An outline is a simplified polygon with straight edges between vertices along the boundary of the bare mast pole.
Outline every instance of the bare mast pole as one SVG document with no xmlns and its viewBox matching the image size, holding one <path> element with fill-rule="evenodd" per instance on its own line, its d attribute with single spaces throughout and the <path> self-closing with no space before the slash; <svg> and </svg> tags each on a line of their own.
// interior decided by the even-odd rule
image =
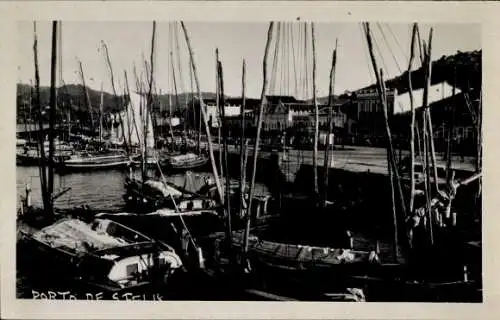
<svg viewBox="0 0 500 320">
<path fill-rule="evenodd" d="M 80 60 L 78 61 L 79 67 L 81 80 L 82 80 L 85 103 L 88 109 L 90 114 L 91 122 L 90 128 L 94 134 L 94 122 L 92 106 L 89 93 L 88 92 L 85 80 L 84 72 L 83 71 L 82 63 Z"/>
<path fill-rule="evenodd" d="M 268 84 L 267 69 L 267 62 L 270 44 L 272 41 L 272 37 L 274 29 L 274 22 L 270 22 L 268 30 L 267 39 L 263 60 L 262 66 L 263 78 L 263 83 L 261 95 L 261 101 L 258 114 L 257 121 L 257 129 L 254 147 L 253 156 L 253 164 L 249 190 L 249 202 L 246 217 L 246 224 L 244 238 L 243 253 L 245 257 L 248 250 L 248 241 L 250 228 L 252 203 L 257 165 L 259 145 L 260 134 L 262 129 L 263 111 L 266 104 L 266 92 Z"/>
<path fill-rule="evenodd" d="M 120 110 L 122 106 L 120 104 L 116 90 L 114 82 L 114 75 L 107 45 L 106 45 L 103 40 L 101 43 L 105 53 L 106 62 L 109 69 L 109 71 L 111 79 L 111 83 L 113 91 L 115 103 L 116 106 L 120 108 L 117 109 Z M 128 143 L 126 142 L 125 135 L 125 131 L 123 127 L 123 122 L 124 124 L 121 114 L 121 112 L 118 112 L 118 118 L 119 118 L 122 135 L 124 138 L 124 143 L 125 149 L 128 154 L 130 154 L 132 150 L 129 147 Z"/>
<path fill-rule="evenodd" d="M 426 204 L 426 214 L 429 221 L 429 232 L 430 244 L 433 245 L 433 226 L 431 210 L 431 186 L 430 179 L 431 173 L 430 174 L 429 148 L 428 129 L 427 119 L 428 121 L 426 106 L 427 102 L 426 95 L 427 91 L 425 86 L 424 90 L 423 103 L 422 108 L 425 108 L 422 112 L 422 144 L 423 148 L 422 161 L 424 169 L 424 185 Z M 425 42 L 423 46 L 424 56 L 424 78 L 427 84 L 428 70 L 427 66 L 429 58 L 427 54 L 427 50 Z"/>
<path fill-rule="evenodd" d="M 245 138 L 245 105 L 246 83 L 246 64 L 245 59 L 243 59 L 242 66 L 242 100 L 240 110 L 241 123 L 240 146 L 240 209 L 239 211 L 242 217 L 243 216 L 243 212 L 245 205 L 245 200 L 244 196 L 245 192 L 245 183 L 246 185 L 245 178 L 246 173 L 245 160 L 245 150 L 246 152 L 245 143 L 246 139 Z"/>
<path fill-rule="evenodd" d="M 388 170 L 390 178 L 391 194 L 394 229 L 394 255 L 396 259 L 398 255 L 398 240 L 397 213 L 395 204 L 394 189 L 394 185 L 393 172 L 396 176 L 396 180 L 400 180 L 397 176 L 397 169 L 395 165 L 394 154 L 394 149 L 392 143 L 392 138 L 389 125 L 388 116 L 388 108 L 385 87 L 383 83 L 383 75 L 381 71 L 379 71 L 373 50 L 373 47 L 369 22 L 364 23 L 366 37 L 370 56 L 377 82 L 377 89 L 383 109 L 387 139 L 387 146 Z"/>
<path fill-rule="evenodd" d="M 50 213 L 53 213 L 53 201 L 52 197 L 54 189 L 54 153 L 55 149 L 54 142 L 55 137 L 54 132 L 55 121 L 57 102 L 56 86 L 57 54 L 57 47 L 58 21 L 52 21 L 52 51 L 51 62 L 50 99 L 49 122 L 49 144 L 48 173 L 48 187 L 47 194 L 48 200 Z"/>
<path fill-rule="evenodd" d="M 417 23 L 414 23 L 412 31 L 412 36 L 409 62 L 408 69 L 408 75 L 409 93 L 411 113 L 410 136 L 410 190 L 409 213 L 411 214 L 414 209 L 415 185 L 415 112 L 413 95 L 412 80 L 412 66 L 414 58 L 415 45 L 417 29 L 418 27 Z"/>
<path fill-rule="evenodd" d="M 156 26 L 156 21 L 153 21 L 152 32 L 151 45 L 150 64 L 149 85 L 147 98 L 147 102 L 145 112 L 145 129 L 143 132 L 144 143 L 143 166 L 143 170 L 142 174 L 143 182 L 145 182 L 147 178 L 147 172 L 146 168 L 147 158 L 147 140 L 149 128 L 149 116 L 151 113 L 153 101 L 152 93 L 154 77 L 154 60 L 155 48 Z M 153 134 L 153 132 L 150 133 Z"/>
<path fill-rule="evenodd" d="M 38 41 L 36 27 L 36 22 L 33 23 L 34 29 L 34 46 L 33 44 L 34 56 L 35 80 L 35 106 L 38 110 L 39 131 L 38 134 L 40 153 L 39 152 L 40 160 L 40 179 L 42 191 L 42 198 L 46 215 L 51 215 L 48 190 L 47 181 L 46 162 L 44 143 L 45 138 L 44 134 L 43 125 L 43 114 L 40 96 L 40 81 L 38 61 Z"/>
<path fill-rule="evenodd" d="M 223 148 L 223 161 L 225 177 L 224 176 L 225 194 L 225 205 L 227 224 L 228 242 L 231 256 L 232 258 L 232 233 L 231 216 L 230 195 L 231 191 L 230 184 L 230 178 L 227 155 L 228 156 L 227 133 L 227 120 L 225 116 L 224 99 L 224 89 L 223 74 L 222 63 L 218 61 L 217 67 L 218 78 L 220 90 L 221 99 L 221 105 L 220 114 L 222 119 L 221 124 L 222 126 L 221 131 L 224 131 Z"/>
<path fill-rule="evenodd" d="M 389 128 L 389 142 L 390 156 L 390 163 L 392 167 L 395 180 L 403 214 L 403 216 L 406 216 L 406 209 L 404 196 L 403 194 L 399 172 L 396 162 L 393 144 L 392 143 L 392 137 L 390 134 L 390 127 L 386 123 L 386 129 Z M 370 28 L 369 23 L 365 22 L 364 24 L 370 55 L 371 60 L 374 67 L 375 74 L 377 81 L 377 83 L 381 83 L 379 70 L 377 68 L 375 57 L 373 51 L 373 46 Z M 380 91 L 379 94 L 381 101 L 386 101 L 386 108 L 387 106 L 387 102 L 385 98 L 385 92 Z M 379 84 L 379 90 L 383 90 L 382 89 Z"/>
<path fill-rule="evenodd" d="M 215 181 L 221 203 L 224 204 L 224 198 L 222 188 L 217 170 L 216 162 L 215 162 L 212 143 L 211 138 L 210 130 L 208 122 L 204 103 L 202 95 L 195 62 L 194 57 L 194 53 L 191 47 L 189 36 L 186 28 L 183 22 L 181 20 L 181 26 L 183 30 L 186 42 L 188 49 L 193 70 L 193 73 L 198 94 L 199 101 L 200 105 L 200 109 L 202 114 L 206 132 L 210 158 Z"/>
<path fill-rule="evenodd" d="M 430 29 L 426 57 L 427 55 L 426 75 L 426 84 L 424 88 L 423 103 L 424 111 L 426 115 L 428 128 L 427 128 L 429 136 L 429 142 L 433 172 L 434 186 L 437 191 L 438 189 L 438 181 L 437 166 L 435 154 L 434 139 L 433 134 L 432 119 L 429 106 L 428 105 L 428 95 L 429 89 L 431 85 L 432 67 L 432 44 L 433 28 Z"/>
<path fill-rule="evenodd" d="M 454 81 L 452 91 L 452 104 L 450 112 L 450 119 L 448 124 L 447 141 L 446 159 L 447 163 L 447 181 L 450 182 L 451 178 L 452 151 L 452 143 L 454 127 L 456 107 L 456 81 L 457 83 L 456 74 L 456 65 L 454 71 Z"/>
<path fill-rule="evenodd" d="M 223 159 L 221 139 L 221 129 L 222 121 L 218 121 L 221 120 L 220 114 L 221 116 L 220 107 L 220 99 L 221 101 L 220 94 L 220 83 L 218 73 L 218 67 L 219 55 L 218 48 L 215 49 L 216 62 L 215 66 L 216 70 L 216 99 L 217 119 L 217 123 L 218 123 L 217 127 L 218 141 L 219 159 L 220 173 L 222 177 L 224 173 L 223 166 Z"/>
<path fill-rule="evenodd" d="M 317 101 L 316 96 L 316 47 L 315 32 L 314 23 L 311 23 L 311 30 L 312 52 L 313 57 L 312 64 L 312 82 L 313 90 L 312 94 L 314 107 L 315 122 L 314 131 L 313 154 L 313 159 L 314 181 L 314 193 L 316 197 L 319 193 L 318 182 L 318 173 L 317 164 L 318 150 L 319 128 L 319 113 Z"/>
<path fill-rule="evenodd" d="M 131 105 L 130 92 L 127 73 L 125 69 L 124 72 L 124 82 L 125 80 L 124 89 L 124 97 L 126 109 L 127 125 L 127 133 L 129 142 L 131 145 L 132 133 L 132 128 L 131 124 L 133 124 L 135 129 L 138 140 L 139 142 L 140 140 L 137 128 L 135 121 L 135 116 L 133 110 L 132 111 L 132 115 L 129 114 L 128 109 L 129 111 L 128 105 Z"/>
<path fill-rule="evenodd" d="M 323 207 L 326 207 L 329 180 L 330 156 L 330 145 L 329 140 L 333 130 L 333 115 L 332 117 L 333 109 L 332 111 L 334 100 L 334 89 L 336 68 L 337 52 L 337 46 L 338 42 L 336 39 L 335 48 L 332 57 L 332 64 L 330 74 L 329 92 L 328 111 L 328 133 L 326 139 L 326 144 L 324 158 L 324 174 Z"/>
<path fill-rule="evenodd" d="M 103 84 L 101 81 L 101 85 L 100 104 L 100 109 L 99 128 L 99 143 L 101 146 L 102 141 L 102 137 L 103 121 Z"/>
</svg>

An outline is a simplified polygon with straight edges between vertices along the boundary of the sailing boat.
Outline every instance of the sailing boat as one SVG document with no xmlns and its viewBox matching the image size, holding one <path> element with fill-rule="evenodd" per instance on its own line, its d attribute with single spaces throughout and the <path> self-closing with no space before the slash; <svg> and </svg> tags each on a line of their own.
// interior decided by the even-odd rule
<svg viewBox="0 0 500 320">
<path fill-rule="evenodd" d="M 160 208 L 169 208 L 173 209 L 172 199 L 180 200 L 179 197 L 184 197 L 188 192 L 175 185 L 169 183 L 165 183 L 149 178 L 147 172 L 148 165 L 152 165 L 159 169 L 159 165 L 158 152 L 153 148 L 154 144 L 154 138 L 152 128 L 151 116 L 146 107 L 147 102 L 144 94 L 138 93 L 130 93 L 130 102 L 123 116 L 126 120 L 124 124 L 124 132 L 132 131 L 130 141 L 124 136 L 130 146 L 138 146 L 141 150 L 141 155 L 135 159 L 134 164 L 140 165 L 142 173 L 142 179 L 135 178 L 132 173 L 132 167 L 130 176 L 126 178 L 125 185 L 126 192 L 124 196 L 127 206 L 133 211 L 137 211 L 145 213 L 154 211 Z M 144 145 L 151 146 L 145 150 Z M 133 125 L 133 129 L 129 127 Z"/>
<path fill-rule="evenodd" d="M 214 207 L 213 203 L 209 199 L 168 182 L 164 178 L 160 181 L 148 177 L 147 166 L 145 159 L 150 159 L 162 175 L 160 161 L 157 151 L 154 149 L 155 143 L 151 118 L 153 78 L 153 67 L 148 67 L 149 85 L 149 93 L 142 89 L 143 85 L 138 83 L 138 92 L 134 93 L 129 93 L 130 99 L 127 111 L 124 132 L 133 131 L 128 142 L 129 145 L 136 145 L 140 147 L 142 156 L 138 159 L 141 165 L 141 179 L 134 177 L 132 169 L 130 171 L 130 175 L 125 182 L 125 186 L 126 192 L 124 196 L 128 208 L 135 212 L 144 213 L 150 213 L 161 209 L 165 209 L 186 211 L 205 209 L 210 209 Z M 152 59 L 154 55 L 154 45 L 155 31 L 153 31 Z M 152 60 L 150 65 L 154 65 Z"/>
<path fill-rule="evenodd" d="M 209 158 L 201 152 L 200 148 L 198 147 L 196 152 L 191 152 L 187 145 L 188 141 L 187 136 L 187 128 L 186 124 L 189 105 L 187 99 L 184 108 L 185 117 L 184 118 L 183 139 L 186 143 L 185 150 L 180 151 L 180 154 L 173 154 L 163 162 L 163 166 L 170 171 L 191 171 L 202 168 L 204 166 L 209 163 Z M 182 75 L 178 38 L 179 28 L 177 28 L 177 24 L 175 24 L 174 35 L 176 46 L 176 57 L 171 50 L 170 57 L 170 63 L 172 71 L 172 77 L 177 108 L 181 108 L 178 96 L 178 85 L 181 89 L 184 85 Z M 189 64 L 189 69 L 190 79 L 192 80 L 193 76 L 193 71 L 190 60 L 188 60 Z M 191 82 L 191 93 L 193 90 L 192 81 Z M 177 68 L 175 65 L 174 60 L 177 60 Z M 176 78 L 176 72 L 179 76 L 179 79 Z M 201 139 L 199 135 L 197 139 Z M 171 142 L 175 144 L 175 140 Z"/>
<path fill-rule="evenodd" d="M 59 167 L 60 172 L 89 171 L 94 170 L 117 169 L 124 169 L 132 163 L 132 159 L 123 149 L 114 149 L 102 148 L 102 134 L 103 94 L 102 83 L 101 85 L 100 117 L 99 122 L 99 146 L 98 150 L 84 150 L 76 153 L 67 159 L 64 160 Z M 80 73 L 81 77 L 87 104 L 92 116 L 92 108 L 87 88 L 85 84 L 85 79 L 81 62 L 79 62 L 80 68 Z"/>
</svg>

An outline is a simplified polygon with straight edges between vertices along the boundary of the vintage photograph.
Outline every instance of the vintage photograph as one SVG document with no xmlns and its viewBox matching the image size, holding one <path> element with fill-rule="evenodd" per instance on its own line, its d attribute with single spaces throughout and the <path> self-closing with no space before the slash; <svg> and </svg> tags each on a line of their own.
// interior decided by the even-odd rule
<svg viewBox="0 0 500 320">
<path fill-rule="evenodd" d="M 482 59 L 481 24 L 465 23 L 314 22 L 297 19 L 292 21 L 250 22 L 137 21 L 18 21 L 17 56 L 16 155 L 17 208 L 16 269 L 16 298 L 53 300 L 330 301 L 371 302 L 477 302 L 483 302 L 482 229 Z"/>
</svg>

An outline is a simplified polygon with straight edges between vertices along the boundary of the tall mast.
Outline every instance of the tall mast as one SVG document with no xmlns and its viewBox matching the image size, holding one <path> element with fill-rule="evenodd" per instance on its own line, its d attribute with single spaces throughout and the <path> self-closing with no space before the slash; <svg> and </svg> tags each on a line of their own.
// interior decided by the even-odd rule
<svg viewBox="0 0 500 320">
<path fill-rule="evenodd" d="M 31 143 L 31 131 L 30 127 L 31 127 L 28 123 L 28 116 L 31 118 L 31 106 L 33 97 L 32 96 L 32 92 L 33 90 L 31 84 L 30 86 L 29 95 L 28 106 L 27 104 L 28 110 L 26 110 L 26 105 L 25 103 L 24 114 L 25 129 L 28 134 L 28 142 Z M 28 115 L 26 115 L 27 111 L 28 113 Z"/>
<path fill-rule="evenodd" d="M 413 27 L 411 45 L 410 52 L 410 56 L 408 68 L 408 75 L 409 93 L 411 113 L 410 136 L 410 190 L 409 213 L 412 214 L 414 207 L 415 187 L 415 125 L 415 109 L 413 97 L 412 76 L 412 66 L 414 58 L 415 47 L 415 43 L 417 32 L 418 27 L 417 23 L 414 23 Z"/>
<path fill-rule="evenodd" d="M 389 125 L 388 116 L 388 111 L 386 91 L 383 81 L 383 75 L 381 71 L 379 71 L 373 50 L 372 40 L 369 23 L 364 23 L 364 27 L 370 56 L 377 82 L 377 89 L 383 109 L 387 140 L 387 153 L 388 171 L 390 178 L 391 196 L 394 230 L 394 258 L 397 259 L 398 253 L 398 234 L 397 213 L 394 194 L 394 184 L 393 173 L 397 182 L 399 178 L 397 172 L 397 168 L 395 164 L 394 153 L 394 149 L 392 143 L 392 138 Z"/>
<path fill-rule="evenodd" d="M 184 88 L 184 83 L 181 66 L 180 51 L 178 35 L 178 31 L 177 24 L 175 24 L 174 35 L 173 33 L 174 38 L 176 51 L 177 59 L 177 66 L 179 74 L 179 76 L 178 80 L 180 92 L 182 93 Z M 187 131 L 187 118 L 188 104 L 187 97 L 186 95 L 183 115 L 183 121 L 184 139 L 186 139 Z M 180 104 L 178 104 L 179 109 L 180 108 Z"/>
<path fill-rule="evenodd" d="M 184 34 L 190 57 L 191 64 L 193 69 L 193 73 L 195 82 L 200 105 L 200 109 L 202 114 L 206 132 L 209 151 L 210 161 L 212 165 L 212 168 L 216 186 L 221 203 L 224 204 L 224 198 L 221 184 L 219 178 L 215 161 L 212 144 L 210 130 L 208 122 L 204 103 L 202 95 L 195 62 L 193 50 L 192 50 L 188 33 L 186 28 L 183 22 L 181 20 L 181 26 L 183 30 Z"/>
<path fill-rule="evenodd" d="M 48 187 L 49 207 L 51 213 L 53 209 L 52 197 L 54 186 L 54 141 L 55 136 L 54 131 L 56 111 L 56 88 L 57 50 L 57 36 L 58 22 L 53 20 L 52 25 L 52 44 L 51 67 L 50 93 L 49 128 L 49 148 L 48 169 L 49 173 L 48 180 Z"/>
<path fill-rule="evenodd" d="M 452 91 L 452 103 L 450 112 L 450 116 L 448 124 L 447 141 L 446 159 L 447 163 L 447 179 L 449 183 L 451 179 L 452 150 L 452 143 L 454 127 L 456 107 L 456 81 L 457 83 L 456 74 L 456 65 L 454 68 L 454 81 Z"/>
<path fill-rule="evenodd" d="M 257 118 L 257 129 L 253 153 L 253 163 L 252 174 L 250 182 L 249 193 L 249 202 L 246 217 L 246 224 L 245 229 L 243 251 L 243 255 L 245 256 L 248 250 L 248 241 L 250 228 L 251 218 L 251 213 L 252 203 L 257 165 L 260 135 L 262 127 L 263 113 L 264 107 L 266 104 L 266 93 L 268 84 L 267 69 L 267 62 L 270 44 L 272 41 L 272 37 L 274 29 L 274 22 L 270 22 L 268 31 L 267 38 L 263 60 L 262 66 L 263 78 L 263 82 L 261 96 L 261 101 Z"/>
<path fill-rule="evenodd" d="M 137 120 L 135 116 L 135 113 L 132 109 L 132 115 L 128 114 L 128 105 L 127 106 L 127 121 L 129 121 L 128 127 L 129 126 L 130 127 L 132 123 L 133 126 L 134 127 L 127 131 L 129 131 L 129 141 L 131 141 L 132 131 L 135 130 L 135 133 L 137 137 L 137 141 L 141 144 L 141 139 L 139 133 L 139 128 L 137 124 Z M 130 93 L 130 89 L 128 81 L 128 77 L 126 72 L 125 70 L 124 76 L 125 76 L 126 96 L 130 97 L 129 98 L 129 101 L 126 103 L 131 104 Z M 140 91 L 139 89 L 136 90 Z"/>
<path fill-rule="evenodd" d="M 431 206 L 431 189 L 430 178 L 431 174 L 430 169 L 430 162 L 432 161 L 434 176 L 434 182 L 436 191 L 438 191 L 437 168 L 435 159 L 434 148 L 430 110 L 428 104 L 428 94 L 431 83 L 431 69 L 432 65 L 431 56 L 431 46 L 433 29 L 431 27 L 430 31 L 428 47 L 424 45 L 425 68 L 424 71 L 425 86 L 424 87 L 422 109 L 423 107 L 423 135 L 424 157 L 426 165 L 426 196 L 427 216 L 429 220 L 429 230 L 430 244 L 434 245 L 433 224 Z"/>
<path fill-rule="evenodd" d="M 430 29 L 426 57 L 427 55 L 426 76 L 426 83 L 424 87 L 423 100 L 424 113 L 427 119 L 427 127 L 429 139 L 430 155 L 431 160 L 433 169 L 433 174 L 434 186 L 437 191 L 438 189 L 438 181 L 437 166 L 435 154 L 434 139 L 433 134 L 432 119 L 429 106 L 428 105 L 428 98 L 429 90 L 431 85 L 432 67 L 432 42 L 433 28 Z"/>
<path fill-rule="evenodd" d="M 246 139 L 245 138 L 245 105 L 246 83 L 246 63 L 243 58 L 242 69 L 242 99 L 240 111 L 241 123 L 240 146 L 240 206 L 239 211 L 241 215 L 244 209 L 245 201 L 244 197 L 245 191 L 245 177 L 246 173 L 245 160 L 245 150 L 246 152 L 245 143 Z"/>
<path fill-rule="evenodd" d="M 100 110 L 99 129 L 99 144 L 103 143 L 102 142 L 102 138 L 103 120 L 103 84 L 101 81 L 101 87 L 100 104 Z"/>
<path fill-rule="evenodd" d="M 109 69 L 109 70 L 114 97 L 113 98 L 115 101 L 115 105 L 120 108 L 117 110 L 121 110 L 120 100 L 119 99 L 116 90 L 114 82 L 114 75 L 107 45 L 102 41 L 101 43 L 105 53 L 106 62 Z M 122 135 L 124 138 L 125 136 L 125 132 L 123 126 L 124 122 L 121 115 L 121 112 L 118 112 L 118 118 L 119 118 Z M 130 155 L 131 151 L 127 142 L 125 138 L 124 139 L 124 144 L 126 152 Z"/>
<path fill-rule="evenodd" d="M 328 112 L 328 131 L 326 139 L 325 153 L 324 158 L 324 174 L 323 207 L 326 207 L 328 190 L 329 179 L 330 157 L 330 145 L 329 140 L 333 130 L 333 115 L 332 117 L 333 110 L 332 110 L 334 103 L 334 92 L 335 78 L 336 68 L 337 50 L 337 46 L 338 42 L 336 39 L 335 48 L 332 57 L 332 63 L 330 75 L 329 91 Z"/>
<path fill-rule="evenodd" d="M 132 132 L 133 128 L 134 128 L 138 139 L 139 142 L 140 140 L 135 120 L 135 115 L 133 111 L 132 110 L 132 115 L 130 115 L 129 110 L 129 106 L 131 103 L 129 86 L 127 73 L 125 69 L 124 71 L 124 81 L 125 81 L 124 85 L 123 104 L 125 107 L 125 113 L 127 124 L 127 134 L 129 143 L 131 144 L 132 134 Z M 134 127 L 132 128 L 133 123 Z"/>
<path fill-rule="evenodd" d="M 313 56 L 312 65 L 312 82 L 313 90 L 312 94 L 314 107 L 315 122 L 314 131 L 313 154 L 313 160 L 314 182 L 314 193 L 316 197 L 318 194 L 318 180 L 317 163 L 318 149 L 319 127 L 319 113 L 317 101 L 316 96 L 316 65 L 315 34 L 314 23 L 311 23 L 312 52 Z"/>
<path fill-rule="evenodd" d="M 90 114 L 91 122 L 90 128 L 94 133 L 94 123 L 92 106 L 90 98 L 89 93 L 86 86 L 85 78 L 81 61 L 78 61 L 80 73 L 81 81 L 82 79 L 83 88 L 85 103 L 88 109 Z"/>
<path fill-rule="evenodd" d="M 149 116 L 152 109 L 152 103 L 153 105 L 152 96 L 152 92 L 154 77 L 154 59 L 155 47 L 156 25 L 156 21 L 153 21 L 153 26 L 151 44 L 150 66 L 150 70 L 149 87 L 148 91 L 146 107 L 144 115 L 145 115 L 145 130 L 143 131 L 144 143 L 144 153 L 142 159 L 142 168 L 143 166 L 142 174 L 143 182 L 145 182 L 147 178 L 146 164 L 147 160 L 147 141 L 149 125 Z"/>
<path fill-rule="evenodd" d="M 230 253 L 232 253 L 232 233 L 231 216 L 230 195 L 231 191 L 230 184 L 230 178 L 227 155 L 228 157 L 227 133 L 227 120 L 225 116 L 224 99 L 224 89 L 223 74 L 222 63 L 218 60 L 218 78 L 220 86 L 221 104 L 221 110 L 220 108 L 222 130 L 224 134 L 223 145 L 223 161 L 225 177 L 225 204 L 227 224 L 228 241 L 229 243 Z"/>
<path fill-rule="evenodd" d="M 217 121 L 218 146 L 219 152 L 219 159 L 220 173 L 222 177 L 223 175 L 223 157 L 221 145 L 221 127 L 222 123 L 221 118 L 221 114 L 220 109 L 221 111 L 220 103 L 221 105 L 220 96 L 220 84 L 218 72 L 218 65 L 219 57 L 218 48 L 215 49 L 216 62 L 215 66 L 216 70 L 216 99 Z"/>
<path fill-rule="evenodd" d="M 190 88 L 190 93 L 191 107 L 193 114 L 193 126 L 197 124 L 197 152 L 199 156 L 201 153 L 201 111 L 197 113 L 196 113 L 194 101 L 194 95 L 193 72 L 191 64 L 191 62 L 189 62 Z"/>
<path fill-rule="evenodd" d="M 404 195 L 403 195 L 400 176 L 396 162 L 394 150 L 392 142 L 392 137 L 390 133 L 388 114 L 385 118 L 386 126 L 386 131 L 388 138 L 388 145 L 390 153 L 390 164 L 393 170 L 394 178 L 396 182 L 397 192 L 399 196 L 402 211 L 404 216 L 406 216 L 406 211 Z M 388 107 L 386 99 L 386 94 L 385 89 L 381 86 L 383 85 L 377 65 L 373 51 L 373 46 L 370 28 L 368 23 L 364 23 L 365 30 L 370 56 L 374 70 L 375 75 L 377 80 L 378 86 L 377 90 L 379 94 L 379 97 L 383 106 Z M 387 113 L 390 111 L 386 108 Z M 393 111 L 391 109 L 391 114 Z"/>
<path fill-rule="evenodd" d="M 34 43 L 33 47 L 34 55 L 35 79 L 35 106 L 38 110 L 38 114 L 39 128 L 38 134 L 40 154 L 39 153 L 40 159 L 40 178 L 42 193 L 42 198 L 46 215 L 52 214 L 49 201 L 47 185 L 47 173 L 45 167 L 45 161 L 44 134 L 43 113 L 40 96 L 40 81 L 38 61 L 38 41 L 36 27 L 36 22 L 34 22 Z"/>
</svg>

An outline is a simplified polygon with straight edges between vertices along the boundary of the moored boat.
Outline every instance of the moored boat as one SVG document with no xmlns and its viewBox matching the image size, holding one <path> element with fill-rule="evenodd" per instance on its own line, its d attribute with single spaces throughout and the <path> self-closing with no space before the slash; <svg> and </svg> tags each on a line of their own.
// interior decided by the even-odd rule
<svg viewBox="0 0 500 320">
<path fill-rule="evenodd" d="M 60 169 L 64 171 L 83 171 L 113 169 L 121 169 L 126 167 L 131 164 L 132 160 L 124 151 L 118 150 L 101 153 L 91 153 L 85 151 L 71 157 L 61 163 Z"/>
<path fill-rule="evenodd" d="M 173 170 L 192 170 L 200 168 L 208 163 L 209 159 L 204 155 L 200 154 L 188 153 L 183 154 L 171 156 L 166 162 L 166 168 Z"/>
<path fill-rule="evenodd" d="M 176 209 L 181 210 L 212 209 L 216 207 L 216 203 L 208 197 L 204 197 L 200 195 L 168 182 L 164 182 L 152 179 L 149 179 L 144 182 L 134 178 L 126 177 L 125 186 L 126 191 L 124 197 L 128 209 L 134 212 L 149 213 L 161 209 Z"/>
<path fill-rule="evenodd" d="M 16 153 L 16 165 L 25 166 L 35 166 L 40 164 L 41 158 L 38 148 L 26 146 L 22 148 L 17 148 Z M 73 151 L 70 149 L 62 149 L 56 151 L 54 155 L 54 162 L 59 163 L 66 160 L 70 159 L 71 155 Z M 45 162 L 48 163 L 47 156 Z M 48 150 L 46 150 L 46 154 L 48 154 Z"/>
<path fill-rule="evenodd" d="M 31 234 L 25 233 L 21 241 L 24 249 L 29 252 L 30 259 L 45 276 L 53 275 L 73 280 L 87 288 L 108 292 L 131 292 L 155 285 L 166 280 L 182 267 L 182 263 L 174 249 L 164 243 L 155 241 L 148 237 L 132 229 L 113 221 L 105 219 L 96 219 L 89 224 L 78 219 L 64 218 L 50 225 Z"/>
</svg>

